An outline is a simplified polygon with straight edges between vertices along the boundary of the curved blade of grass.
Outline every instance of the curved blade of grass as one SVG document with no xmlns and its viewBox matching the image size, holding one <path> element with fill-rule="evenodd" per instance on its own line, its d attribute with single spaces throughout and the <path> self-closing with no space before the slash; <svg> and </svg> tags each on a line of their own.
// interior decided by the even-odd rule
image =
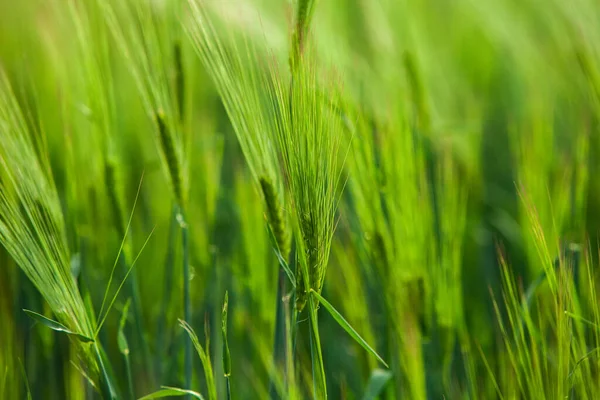
<svg viewBox="0 0 600 400">
<path fill-rule="evenodd" d="M 564 311 L 565 315 L 566 315 L 573 319 L 584 323 L 596 329 L 596 330 L 600 330 L 600 326 L 592 321 L 589 320 L 585 318 L 570 312 L 566 311 Z"/>
<path fill-rule="evenodd" d="M 62 332 L 75 337 L 81 341 L 85 343 L 94 342 L 94 339 L 78 333 L 72 331 L 62 324 L 33 311 L 25 309 L 23 310 L 26 314 L 34 320 L 55 331 Z"/>
<path fill-rule="evenodd" d="M 161 389 L 153 393 L 147 395 L 138 399 L 139 400 L 147 400 L 174 396 L 184 396 L 189 395 L 197 399 L 204 400 L 204 399 L 200 393 L 191 390 L 187 390 L 173 387 L 163 386 L 162 385 Z"/>
<path fill-rule="evenodd" d="M 578 360 L 573 367 L 568 376 L 567 379 L 571 379 L 572 376 L 576 371 L 580 364 L 588 359 L 600 350 L 600 348 L 594 348 Z"/>
<path fill-rule="evenodd" d="M 196 334 L 191 326 L 186 321 L 180 320 L 179 321 L 180 326 L 186 331 L 196 350 L 201 361 L 204 371 L 209 400 L 217 400 L 217 392 L 214 380 L 213 371 L 209 352 L 208 340 L 206 344 L 206 348 L 202 347 Z"/>
<path fill-rule="evenodd" d="M 338 311 L 326 300 L 322 296 L 312 289 L 311 288 L 311 292 L 316 298 L 322 304 L 341 327 L 360 345 L 366 350 L 374 356 L 387 368 L 389 368 L 388 364 L 380 357 L 377 353 L 352 327 Z"/>
<path fill-rule="evenodd" d="M 361 400 L 375 400 L 383 391 L 393 374 L 389 371 L 380 369 L 376 369 L 372 371 L 372 372 L 364 394 Z"/>
</svg>

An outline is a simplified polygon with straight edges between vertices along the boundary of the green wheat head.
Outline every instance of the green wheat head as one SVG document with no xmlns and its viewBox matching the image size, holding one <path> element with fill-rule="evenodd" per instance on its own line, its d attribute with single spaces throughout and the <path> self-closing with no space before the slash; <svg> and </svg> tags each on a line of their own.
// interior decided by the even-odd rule
<svg viewBox="0 0 600 400">
<path fill-rule="evenodd" d="M 41 162 L 35 151 L 24 115 L 14 95 L 6 76 L 0 72 L 0 166 L 0 241 L 5 248 L 46 300 L 58 321 L 74 332 L 87 337 L 94 337 L 94 327 L 87 313 L 70 268 L 70 257 L 59 198 L 49 168 Z M 98 378 L 99 368 L 91 346 L 77 340 L 73 340 L 90 376 L 94 380 Z"/>
<path fill-rule="evenodd" d="M 333 235 L 336 225 L 336 214 L 342 182 L 342 171 L 343 163 L 340 152 L 343 134 L 341 120 L 333 107 L 332 99 L 337 94 L 334 80 L 318 79 L 315 65 L 306 59 L 295 72 L 294 79 L 290 81 L 281 79 L 281 75 L 274 76 L 273 102 L 280 111 L 277 135 L 279 149 L 286 178 L 286 185 L 294 216 L 295 235 L 299 258 L 296 273 L 297 309 L 302 311 L 310 288 L 318 293 L 322 290 Z"/>
<path fill-rule="evenodd" d="M 185 151 L 184 128 L 184 76 L 181 46 L 173 27 L 154 17 L 156 10 L 151 3 L 99 1 L 98 7 L 118 47 L 128 64 L 129 71 L 134 81 L 143 106 L 153 125 L 155 143 L 166 177 L 170 184 L 173 197 L 180 207 L 185 207 L 188 190 L 187 164 Z M 170 7 L 168 12 L 174 12 Z M 172 62 L 167 64 L 166 59 Z"/>
<path fill-rule="evenodd" d="M 282 255 L 287 258 L 290 250 L 291 230 L 289 226 L 288 217 L 284 211 L 283 182 L 278 164 L 275 134 L 278 124 L 269 98 L 270 89 L 273 85 L 270 71 L 276 65 L 266 49 L 231 31 L 220 31 L 213 23 L 213 19 L 205 5 L 201 5 L 197 0 L 188 0 L 192 18 L 186 26 L 189 36 L 196 51 L 216 85 L 239 142 L 250 171 L 263 197 L 268 222 Z"/>
<path fill-rule="evenodd" d="M 162 157 L 165 161 L 167 167 L 169 179 L 172 187 L 172 191 L 176 200 L 181 207 L 185 204 L 183 182 L 182 164 L 179 154 L 177 150 L 174 136 L 166 120 L 166 116 L 162 110 L 158 110 L 155 115 L 155 120 L 158 128 L 159 146 Z"/>
<path fill-rule="evenodd" d="M 281 202 L 273 184 L 267 177 L 260 177 L 260 184 L 266 205 L 268 221 L 274 236 L 279 250 L 284 257 L 287 257 L 290 251 L 291 243 L 291 238 L 283 208 L 281 206 Z"/>
</svg>

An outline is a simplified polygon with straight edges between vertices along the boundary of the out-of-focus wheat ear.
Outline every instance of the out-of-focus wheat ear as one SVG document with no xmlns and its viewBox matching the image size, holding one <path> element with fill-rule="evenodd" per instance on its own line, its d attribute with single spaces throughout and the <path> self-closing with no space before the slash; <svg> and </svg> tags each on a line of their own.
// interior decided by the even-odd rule
<svg viewBox="0 0 600 400">
<path fill-rule="evenodd" d="M 113 159 L 108 159 L 105 163 L 105 183 L 112 213 L 114 218 L 114 222 L 120 238 L 125 238 L 125 224 L 121 202 L 118 189 L 120 184 L 120 180 L 117 172 L 115 163 Z"/>
<path fill-rule="evenodd" d="M 412 99 L 414 104 L 418 127 L 422 132 L 427 133 L 429 130 L 431 125 L 430 118 L 430 114 L 425 91 L 418 66 L 413 54 L 407 51 L 404 55 L 404 64 L 406 71 L 407 78 L 411 93 Z"/>
<path fill-rule="evenodd" d="M 273 232 L 279 251 L 284 259 L 288 260 L 291 246 L 291 237 L 281 203 L 278 195 L 273 184 L 269 178 L 263 175 L 259 180 L 265 201 L 268 222 Z"/>
<path fill-rule="evenodd" d="M 389 263 L 387 252 L 386 244 L 383 236 L 380 231 L 376 231 L 374 237 L 373 247 L 372 252 L 373 257 L 377 263 L 380 263 L 381 267 L 385 270 L 387 270 Z"/>
<path fill-rule="evenodd" d="M 175 80 L 175 92 L 178 109 L 179 122 L 182 123 L 184 119 L 185 115 L 185 95 L 184 91 L 185 83 L 185 78 L 183 68 L 183 59 L 181 45 L 179 41 L 174 44 L 173 53 L 174 58 Z"/>
<path fill-rule="evenodd" d="M 290 55 L 290 67 L 292 72 L 294 72 L 299 64 L 300 59 L 303 52 L 306 34 L 310 25 L 311 20 L 316 0 L 298 0 L 298 5 L 296 15 L 296 21 L 293 33 L 292 32 Z"/>
<path fill-rule="evenodd" d="M 161 150 L 166 161 L 172 186 L 173 193 L 177 202 L 180 207 L 184 207 L 184 201 L 182 183 L 183 183 L 181 163 L 175 148 L 175 144 L 173 134 L 167 126 L 165 114 L 162 110 L 158 110 L 155 114 L 156 121 L 158 125 L 160 144 Z"/>
</svg>

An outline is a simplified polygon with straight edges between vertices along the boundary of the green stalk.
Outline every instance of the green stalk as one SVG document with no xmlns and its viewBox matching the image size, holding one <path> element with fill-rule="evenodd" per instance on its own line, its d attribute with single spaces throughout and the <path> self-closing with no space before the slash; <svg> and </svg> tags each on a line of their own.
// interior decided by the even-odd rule
<svg viewBox="0 0 600 400">
<path fill-rule="evenodd" d="M 295 374 L 295 340 L 296 334 L 295 330 L 297 314 L 294 306 L 295 302 L 290 303 L 290 299 L 295 300 L 290 296 L 285 296 L 282 301 L 284 315 L 285 333 L 285 365 L 287 389 L 287 399 L 296 399 Z M 293 310 L 294 314 L 290 314 L 290 310 Z"/>
<path fill-rule="evenodd" d="M 135 400 L 134 389 L 132 375 L 130 358 L 128 354 L 127 354 L 123 357 L 125 358 L 126 368 L 127 379 L 128 385 L 129 397 L 131 400 Z"/>
<path fill-rule="evenodd" d="M 297 343 L 298 329 L 298 318 L 299 312 L 295 306 L 296 302 L 296 296 L 294 296 L 294 301 L 291 306 L 292 311 L 291 322 L 291 333 L 292 355 L 292 360 L 291 364 L 295 372 L 297 359 L 296 354 Z"/>
<path fill-rule="evenodd" d="M 104 360 L 101 354 L 100 348 L 97 340 L 94 344 L 94 350 L 95 350 L 101 372 L 101 379 L 100 377 L 101 385 L 101 389 L 102 397 L 106 399 L 117 399 L 118 397 L 117 393 L 115 392 L 115 388 L 108 372 L 104 364 Z"/>
<path fill-rule="evenodd" d="M 190 279 L 189 256 L 188 233 L 188 227 L 185 221 L 181 208 L 178 217 L 182 234 L 183 265 L 184 293 L 184 321 L 191 321 Z M 192 380 L 192 344 L 189 338 L 185 341 L 184 352 L 185 387 L 187 389 L 191 388 Z"/>
<path fill-rule="evenodd" d="M 152 382 L 154 377 L 149 347 L 144 335 L 144 331 L 142 323 L 142 309 L 139 294 L 139 289 L 137 280 L 137 276 L 132 269 L 132 275 L 128 281 L 128 284 L 132 302 L 135 334 L 142 351 L 142 356 L 147 369 L 148 376 Z M 129 269 L 126 255 L 123 253 L 121 256 L 121 262 L 126 273 Z"/>
<path fill-rule="evenodd" d="M 311 354 L 313 369 L 313 386 L 315 394 L 315 399 L 327 399 L 327 390 L 326 379 L 319 333 L 316 302 L 313 296 L 309 293 L 309 318 L 310 332 Z"/>
<path fill-rule="evenodd" d="M 283 300 L 283 296 L 285 289 L 285 281 L 286 277 L 283 268 L 279 268 L 278 284 L 276 302 L 276 311 L 275 330 L 273 350 L 273 365 L 277 366 L 279 364 L 285 365 L 285 345 L 286 341 L 285 334 L 285 315 Z M 270 379 L 269 388 L 269 399 L 278 399 L 278 397 L 273 379 Z"/>
<path fill-rule="evenodd" d="M 225 298 L 222 310 L 222 339 L 223 343 L 222 352 L 222 358 L 224 374 L 226 382 L 227 400 L 231 400 L 231 388 L 230 384 L 231 370 L 231 359 L 230 352 L 228 344 L 227 325 L 228 307 L 228 293 L 226 290 Z"/>
<path fill-rule="evenodd" d="M 173 209 L 169 233 L 168 246 L 165 264 L 165 273 L 164 280 L 163 299 L 157 325 L 156 354 L 155 364 L 158 369 L 158 380 L 162 382 L 164 370 L 161 366 L 163 363 L 162 361 L 165 356 L 163 349 L 165 348 L 165 332 L 167 309 L 170 300 L 173 283 L 173 267 L 175 252 L 175 238 L 177 231 L 177 225 L 176 220 L 177 210 L 175 206 Z"/>
</svg>

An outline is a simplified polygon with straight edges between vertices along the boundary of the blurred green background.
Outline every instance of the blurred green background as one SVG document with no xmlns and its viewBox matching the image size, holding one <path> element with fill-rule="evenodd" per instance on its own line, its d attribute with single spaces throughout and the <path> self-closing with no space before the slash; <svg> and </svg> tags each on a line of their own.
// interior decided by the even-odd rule
<svg viewBox="0 0 600 400">
<path fill-rule="evenodd" d="M 593 398 L 598 392 L 598 306 L 595 293 L 600 221 L 600 137 L 598 133 L 600 89 L 600 4 L 590 0 L 453 1 L 317 0 L 309 38 L 323 75 L 334 70 L 341 78 L 353 134 L 344 168 L 347 180 L 341 199 L 323 295 L 391 366 L 388 371 L 354 342 L 323 308 L 318 312 L 329 399 Z M 231 387 L 233 399 L 286 398 L 271 387 L 281 371 L 273 370 L 279 266 L 267 229 L 264 206 L 207 65 L 194 49 L 185 27 L 198 23 L 185 0 L 30 0 L 18 2 L 0 0 L 0 62 L 27 121 L 37 156 L 48 160 L 59 197 L 71 263 L 80 291 L 98 312 L 142 175 L 143 181 L 124 250 L 130 263 L 154 229 L 99 336 L 121 391 L 127 392 L 126 364 L 117 342 L 120 318 L 127 299 L 132 299 L 124 334 L 128 337 L 134 392 L 138 398 L 164 385 L 184 387 L 182 346 L 187 336 L 176 320 L 183 317 L 181 237 L 169 181 L 157 145 L 152 110 L 160 107 L 170 119 L 182 119 L 176 136 L 182 145 L 190 246 L 192 326 L 202 339 L 208 336 L 218 398 L 227 398 L 222 361 L 221 311 L 226 289 L 229 294 L 229 345 L 232 361 Z M 0 247 L 0 398 L 87 399 L 100 396 L 82 376 L 74 346 L 66 336 L 30 319 L 22 310 L 27 309 L 52 317 L 51 309 L 5 248 Z M 234 33 L 268 48 L 274 59 L 286 60 L 297 3 L 284 0 L 203 1 L 219 34 Z M 301 315 L 296 349 L 299 398 L 312 397 L 311 357 L 306 316 Z M 195 356 L 192 388 L 208 397 L 202 364 Z M 122 280 L 127 266 L 117 265 L 115 282 Z M 0 123 L 0 142 L 9 129 Z M 119 171 L 111 179 L 111 164 Z M 182 83 L 184 96 L 177 98 Z"/>
</svg>

